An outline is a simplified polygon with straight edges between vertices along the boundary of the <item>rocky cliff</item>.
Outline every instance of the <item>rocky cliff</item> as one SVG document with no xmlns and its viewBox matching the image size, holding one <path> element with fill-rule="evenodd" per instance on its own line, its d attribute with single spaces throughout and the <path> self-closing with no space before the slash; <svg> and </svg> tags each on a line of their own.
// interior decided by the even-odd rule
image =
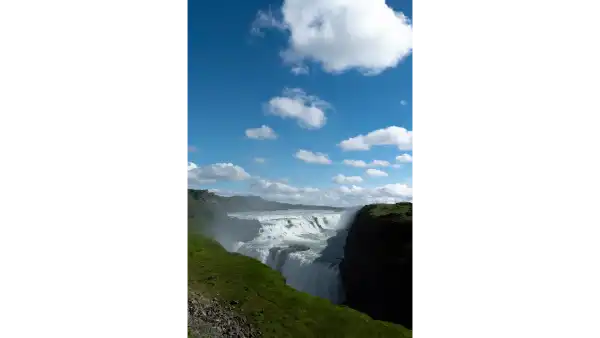
<svg viewBox="0 0 600 338">
<path fill-rule="evenodd" d="M 344 258 L 340 265 L 340 272 L 346 295 L 346 305 L 367 314 L 375 319 L 398 323 L 408 328 L 412 328 L 412 203 L 407 203 L 370 205 L 364 207 L 357 213 L 354 221 L 349 229 L 344 250 Z"/>
</svg>

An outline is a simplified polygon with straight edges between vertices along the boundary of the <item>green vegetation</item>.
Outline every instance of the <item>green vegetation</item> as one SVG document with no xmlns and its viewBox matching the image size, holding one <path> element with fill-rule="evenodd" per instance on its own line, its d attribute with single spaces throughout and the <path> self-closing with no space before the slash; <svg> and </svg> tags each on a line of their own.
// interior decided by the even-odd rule
<svg viewBox="0 0 600 338">
<path fill-rule="evenodd" d="M 206 233 L 207 226 L 217 218 L 226 216 L 226 214 L 221 210 L 217 204 L 206 198 L 211 196 L 213 194 L 205 191 L 188 190 L 188 232 L 193 233 Z M 209 195 L 197 195 L 203 193 L 207 194 Z"/>
<path fill-rule="evenodd" d="M 298 291 L 286 285 L 282 275 L 256 260 L 242 255 L 229 253 L 216 242 L 201 235 L 190 232 L 188 242 L 188 285 L 190 289 L 209 297 L 216 297 L 224 304 L 233 305 L 236 312 L 245 316 L 247 320 L 261 331 L 264 337 L 274 337 L 278 338 L 289 337 L 354 337 L 358 338 L 393 337 L 412 337 L 412 331 L 396 324 L 374 320 L 366 315 L 347 307 L 333 305 L 327 300 Z M 196 224 L 189 224 L 190 229 L 201 225 L 201 221 L 192 219 Z"/>
<path fill-rule="evenodd" d="M 184 196 L 184 214 L 186 233 L 186 269 L 187 287 L 207 298 L 215 297 L 224 305 L 233 305 L 235 311 L 243 316 L 266 337 L 282 338 L 287 337 L 341 337 L 357 338 L 396 337 L 415 337 L 413 332 L 399 325 L 375 320 L 364 314 L 344 306 L 336 306 L 327 300 L 298 291 L 285 284 L 285 280 L 281 274 L 256 260 L 242 255 L 227 252 L 219 243 L 200 234 L 206 224 L 219 215 L 222 210 L 203 193 L 197 193 Z"/>
<path fill-rule="evenodd" d="M 402 203 L 390 204 L 376 204 L 370 205 L 365 207 L 371 216 L 377 217 L 388 216 L 394 217 L 400 219 L 412 220 L 412 203 L 408 202 L 400 202 Z"/>
</svg>

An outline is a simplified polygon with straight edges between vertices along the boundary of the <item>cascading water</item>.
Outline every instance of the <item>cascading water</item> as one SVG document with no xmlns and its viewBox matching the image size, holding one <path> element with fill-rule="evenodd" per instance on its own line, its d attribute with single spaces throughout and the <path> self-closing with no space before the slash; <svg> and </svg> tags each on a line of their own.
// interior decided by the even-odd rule
<svg viewBox="0 0 600 338">
<path fill-rule="evenodd" d="M 342 258 L 347 226 L 352 220 L 356 210 L 342 212 L 315 210 L 287 210 L 281 211 L 233 213 L 228 215 L 232 221 L 217 226 L 221 229 L 215 237 L 227 250 L 240 253 L 258 260 L 278 271 L 285 277 L 287 284 L 298 290 L 327 299 L 334 303 L 341 303 L 343 299 L 343 291 L 339 274 L 338 265 Z"/>
</svg>

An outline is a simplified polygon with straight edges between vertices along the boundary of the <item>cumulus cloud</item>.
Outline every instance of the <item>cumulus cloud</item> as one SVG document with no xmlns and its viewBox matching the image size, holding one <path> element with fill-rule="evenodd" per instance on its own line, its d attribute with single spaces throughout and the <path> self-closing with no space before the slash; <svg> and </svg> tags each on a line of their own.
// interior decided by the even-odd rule
<svg viewBox="0 0 600 338">
<path fill-rule="evenodd" d="M 254 128 L 246 129 L 245 133 L 248 138 L 253 139 L 257 139 L 261 140 L 270 139 L 272 140 L 277 138 L 278 137 L 276 133 L 275 133 L 273 129 L 265 125 L 262 125 L 262 126 L 258 128 Z"/>
<path fill-rule="evenodd" d="M 198 166 L 190 161 L 188 164 L 188 186 L 196 186 L 200 184 L 214 183 L 218 181 L 239 181 L 248 179 L 251 177 L 242 167 L 229 163 L 219 163 L 203 166 Z"/>
<path fill-rule="evenodd" d="M 340 174 L 337 175 L 333 177 L 333 181 L 338 184 L 351 184 L 360 183 L 364 180 L 359 176 L 347 176 Z"/>
<path fill-rule="evenodd" d="M 412 196 L 412 188 L 405 184 L 395 183 L 397 184 L 389 184 L 379 187 L 375 188 L 379 195 L 391 197 L 402 196 Z"/>
<path fill-rule="evenodd" d="M 368 169 L 367 168 L 366 173 L 368 176 L 377 177 L 386 177 L 389 175 L 385 172 L 377 169 Z"/>
<path fill-rule="evenodd" d="M 266 159 L 264 158 L 263 158 L 258 157 L 254 158 L 254 161 L 258 163 L 265 163 L 266 161 Z"/>
<path fill-rule="evenodd" d="M 250 185 L 250 192 L 255 195 L 274 201 L 315 205 L 327 205 L 347 207 L 363 205 L 373 203 L 393 203 L 412 200 L 412 188 L 405 184 L 389 184 L 371 188 L 366 188 L 355 185 L 342 185 L 334 188 L 324 189 L 296 187 L 288 184 L 264 179 L 260 179 Z"/>
<path fill-rule="evenodd" d="M 296 193 L 300 192 L 300 189 L 289 185 L 285 183 L 281 182 L 272 181 L 264 179 L 259 179 L 251 185 L 251 189 L 257 192 L 268 194 L 277 194 L 281 193 L 286 194 Z"/>
<path fill-rule="evenodd" d="M 396 161 L 400 163 L 411 163 L 412 161 L 412 156 L 409 154 L 405 154 L 407 153 L 403 154 L 402 154 L 396 157 Z"/>
<path fill-rule="evenodd" d="M 276 12 L 259 11 L 252 27 L 253 33 L 262 34 L 263 28 L 272 28 L 288 35 L 288 45 L 280 54 L 284 62 L 295 67 L 309 61 L 320 64 L 326 72 L 338 73 L 351 69 L 356 69 L 366 75 L 376 75 L 389 68 L 394 67 L 412 51 L 412 27 L 409 20 L 403 13 L 395 11 L 382 0 L 284 0 L 282 7 Z"/>
<path fill-rule="evenodd" d="M 343 164 L 350 166 L 362 168 L 369 167 L 375 167 L 379 166 L 382 167 L 386 167 L 391 165 L 390 162 L 382 160 L 374 160 L 369 163 L 364 162 L 366 161 L 358 160 L 353 160 L 345 159 L 347 160 L 343 160 Z"/>
<path fill-rule="evenodd" d="M 308 129 L 318 129 L 324 126 L 326 122 L 326 117 L 325 112 L 331 105 L 315 96 L 307 95 L 302 89 L 296 88 L 286 88 L 281 96 L 274 97 L 270 99 L 266 106 L 267 113 L 284 118 L 289 118 L 296 119 L 301 127 Z"/>
<path fill-rule="evenodd" d="M 343 163 L 350 166 L 357 167 L 366 167 L 368 166 L 366 162 L 361 160 L 351 160 L 345 159 L 347 160 L 343 160 Z"/>
<path fill-rule="evenodd" d="M 372 166 L 378 166 L 385 167 L 390 166 L 390 162 L 382 160 L 373 160 L 371 163 Z"/>
<path fill-rule="evenodd" d="M 359 135 L 343 141 L 338 144 L 344 151 L 361 151 L 370 150 L 372 146 L 390 145 L 394 145 L 400 150 L 412 150 L 412 131 L 409 131 L 404 128 L 395 126 L 391 126 L 386 128 L 376 130 L 364 135 Z"/>
<path fill-rule="evenodd" d="M 396 203 L 402 201 L 412 201 L 412 188 L 405 184 L 388 184 L 372 188 L 365 188 L 354 185 L 350 186 L 341 186 L 334 191 L 339 193 L 338 197 L 342 204 L 347 204 L 351 205 L 375 203 Z"/>
<path fill-rule="evenodd" d="M 353 185 L 349 186 L 340 186 L 338 189 L 338 191 L 344 194 L 353 195 L 358 195 L 362 194 L 365 190 L 365 189 L 359 186 Z"/>
<path fill-rule="evenodd" d="M 298 150 L 295 154 L 294 157 L 308 163 L 323 164 L 331 164 L 332 162 L 328 157 L 326 154 L 320 153 L 313 153 L 313 152 L 301 149 L 302 150 Z"/>
</svg>

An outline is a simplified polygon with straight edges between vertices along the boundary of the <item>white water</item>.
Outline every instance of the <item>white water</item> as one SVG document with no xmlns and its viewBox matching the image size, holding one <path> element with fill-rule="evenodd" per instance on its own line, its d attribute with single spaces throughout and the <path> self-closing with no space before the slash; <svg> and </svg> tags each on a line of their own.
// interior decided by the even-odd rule
<svg viewBox="0 0 600 338">
<path fill-rule="evenodd" d="M 234 228 L 229 227 L 226 235 L 219 238 L 227 238 L 227 243 L 221 241 L 223 246 L 230 251 L 237 252 L 256 259 L 268 265 L 272 268 L 282 273 L 288 284 L 296 289 L 310 294 L 328 299 L 334 303 L 339 303 L 343 301 L 343 291 L 339 275 L 338 265 L 343 255 L 343 246 L 345 242 L 345 229 L 353 218 L 355 210 L 342 212 L 315 210 L 285 210 L 285 211 L 230 213 L 230 217 L 250 222 L 238 222 Z M 237 240 L 235 233 L 244 233 L 245 241 Z"/>
</svg>

